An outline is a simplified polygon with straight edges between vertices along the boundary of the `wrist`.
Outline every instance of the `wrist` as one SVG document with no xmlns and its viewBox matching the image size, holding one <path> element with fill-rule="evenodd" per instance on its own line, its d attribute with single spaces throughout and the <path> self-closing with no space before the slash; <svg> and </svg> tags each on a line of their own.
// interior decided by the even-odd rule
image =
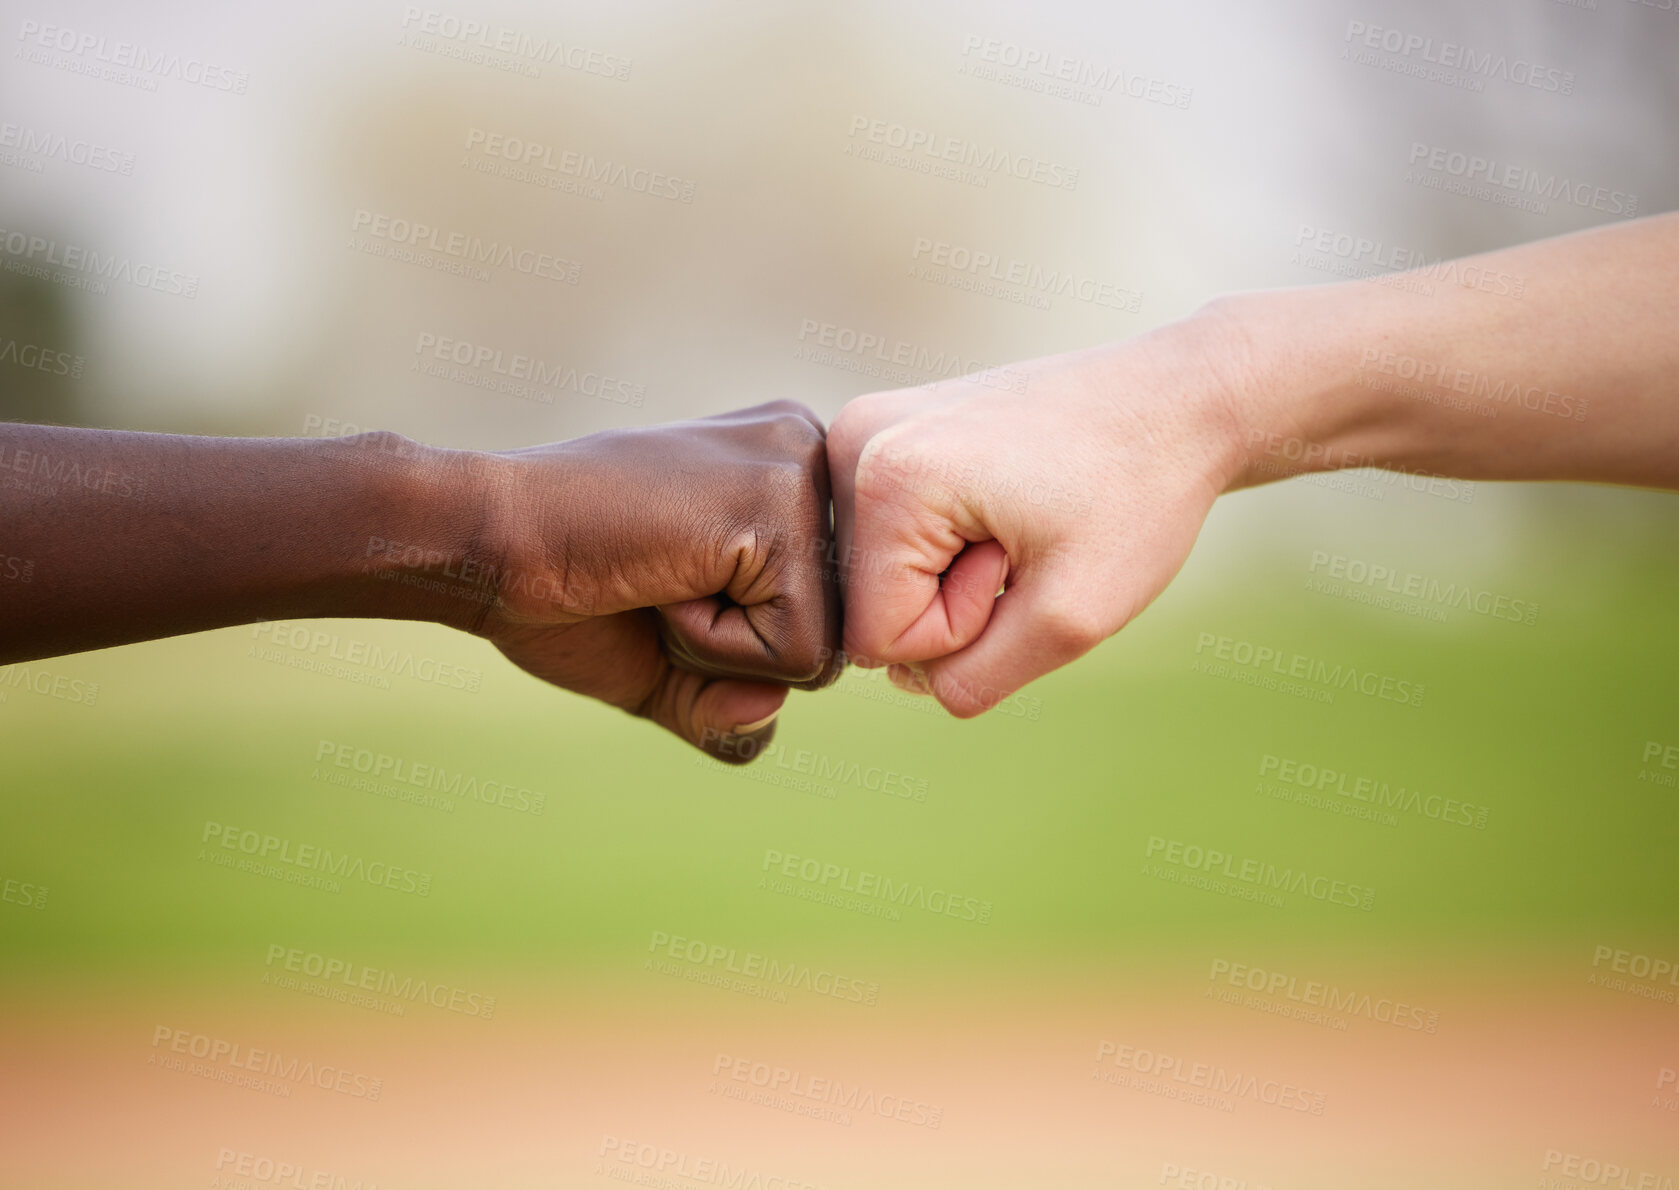
<svg viewBox="0 0 1679 1190">
<path fill-rule="evenodd" d="M 350 565 L 360 614 L 399 619 L 428 620 L 475 632 L 498 601 L 507 537 L 502 460 L 489 453 L 429 447 L 393 433 L 377 432 L 333 441 L 330 445 L 359 476 L 361 515 L 354 524 Z"/>
<path fill-rule="evenodd" d="M 1413 307 L 1403 296 L 1365 282 L 1335 285 L 1241 294 L 1218 298 L 1191 318 L 1205 323 L 1219 346 L 1210 356 L 1227 362 L 1221 369 L 1227 424 L 1221 490 L 1234 490 L 1306 473 L 1354 467 L 1387 466 L 1407 457 L 1413 418 L 1410 402 L 1394 400 L 1365 365 L 1406 338 Z"/>
</svg>

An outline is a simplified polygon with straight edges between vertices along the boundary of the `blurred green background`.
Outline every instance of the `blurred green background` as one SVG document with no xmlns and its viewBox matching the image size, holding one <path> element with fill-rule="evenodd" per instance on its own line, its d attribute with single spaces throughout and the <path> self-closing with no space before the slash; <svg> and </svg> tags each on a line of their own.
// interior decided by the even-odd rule
<svg viewBox="0 0 1679 1190">
<path fill-rule="evenodd" d="M 1313 543 L 1247 561 L 1218 594 L 1169 595 L 1118 638 L 980 722 L 955 723 L 868 671 L 850 671 L 834 691 L 794 697 L 773 750 L 748 770 L 723 769 L 628 717 L 527 679 L 481 642 L 440 629 L 374 621 L 306 626 L 481 672 L 479 691 L 452 690 L 399 674 L 380 690 L 251 655 L 310 656 L 244 628 L 13 668 L 99 683 L 92 707 L 0 682 L 8 786 L 0 871 L 50 888 L 45 912 L 6 908 L 3 948 L 10 977 L 78 970 L 215 973 L 242 980 L 272 940 L 376 964 L 398 958 L 589 980 L 633 973 L 654 930 L 865 965 L 879 977 L 936 974 L 942 966 L 1143 962 L 1151 953 L 1229 945 L 1318 949 L 1342 960 L 1552 951 L 1561 959 L 1582 943 L 1675 941 L 1676 791 L 1638 778 L 1670 771 L 1642 758 L 1648 741 L 1674 742 L 1679 640 L 1669 622 L 1679 565 L 1670 535 L 1647 530 L 1640 549 L 1577 517 L 1495 575 L 1473 564 L 1439 576 L 1538 604 L 1533 626 L 1452 610 L 1442 625 L 1306 589 Z M 337 895 L 217 867 L 199 859 L 207 820 L 432 873 L 427 899 L 348 882 Z M 1294 896 L 1278 909 L 1144 876 L 1150 835 L 1192 843 L 1376 889 L 1370 913 Z M 910 909 L 891 921 L 760 889 L 766 848 L 992 901 L 986 924 Z M 1417 708 L 1341 690 L 1329 705 L 1193 671 L 1202 632 L 1273 646 L 1426 686 Z M 1483 830 L 1400 810 L 1392 826 L 1256 793 L 1265 756 L 1292 759 L 1488 808 Z M 452 813 L 329 782 L 323 741 L 545 795 L 539 815 L 456 797 Z M 925 801 L 879 792 L 872 769 L 898 773 Z"/>
<path fill-rule="evenodd" d="M 762 1161 L 790 1152 L 834 1185 L 1163 1185 L 1162 1162 L 1224 1169 L 1258 1187 L 1563 1185 L 1551 1149 L 1667 1171 L 1679 1167 L 1672 1112 L 1651 1085 L 1679 1059 L 1673 1006 L 1589 985 L 1600 947 L 1679 958 L 1679 793 L 1658 760 L 1679 743 L 1679 504 L 1672 495 L 1568 486 L 1476 484 L 1473 501 L 1445 500 L 1367 475 L 1353 483 L 1294 480 L 1220 500 L 1179 580 L 1125 632 L 977 722 L 956 723 L 867 673 L 789 703 L 772 753 L 748 770 L 723 770 L 640 722 L 535 682 L 476 639 L 412 623 L 322 623 L 319 649 L 249 627 L 0 669 L 0 889 L 0 1052 L 1 1185 L 210 1185 L 221 1148 L 280 1152 L 396 1185 L 599 1185 L 588 1145 L 621 1126 Z M 165 5 L 63 0 L 46 12 L 0 0 L 0 31 L 47 23 L 238 71 L 237 95 L 165 77 L 154 90 L 93 76 L 80 56 L 10 55 L 0 91 L 0 419 L 188 433 L 318 437 L 374 427 L 461 449 L 519 446 L 795 397 L 829 420 L 853 396 L 945 374 L 811 349 L 813 325 L 981 368 L 1135 336 L 1224 292 L 1382 275 L 1397 251 L 1431 262 L 1598 225 L 1617 215 L 1561 201 L 1526 210 L 1418 184 L 1408 171 L 1420 144 L 1636 197 L 1640 214 L 1679 207 L 1679 20 L 1652 4 L 1531 0 L 1241 4 L 576 3 Z M 709 1056 L 728 1048 L 950 1099 L 950 1130 L 933 1137 L 834 1128 L 704 1096 Z M 343 1112 L 334 1095 L 283 1103 L 143 1065 L 160 1019 L 393 1071 L 389 1111 Z M 1320 1120 L 1222 1114 L 1085 1081 L 1096 1035 L 1328 1085 L 1335 1110 Z M 646 971 L 651 940 L 668 934 L 838 970 L 880 984 L 878 1012 L 807 1002 L 790 1011 Z M 1210 962 L 1249 963 L 1440 1008 L 1441 1034 L 1325 1029 L 1208 1000 Z M 498 996 L 494 1027 L 441 1012 L 405 1021 L 264 986 L 276 945 Z M 549 252 L 581 265 L 576 286 L 500 270 L 480 281 L 364 251 L 358 211 Z M 429 874 L 425 898 L 349 881 L 335 893 L 212 864 L 206 822 Z M 1135 312 L 1057 297 L 1046 310 L 916 278 L 921 242 L 947 243 L 1142 294 Z M 989 902 L 989 921 L 838 907 L 761 886 L 770 850 Z M 1289 894 L 1272 907 L 1159 877 L 1151 837 L 1374 889 L 1369 912 Z M 545 796 L 541 815 L 456 798 L 451 812 L 328 781 L 322 742 Z M 1385 824 L 1277 796 L 1271 756 L 1485 808 L 1484 829 L 1401 810 Z M 1419 707 L 1340 691 L 1328 702 L 1255 686 L 1251 667 L 1202 673 L 1211 637 L 1424 686 Z M 1403 58 L 1351 54 L 1357 25 L 1567 70 L 1567 95 L 1490 78 L 1478 89 L 1419 79 Z M 690 202 L 610 186 L 585 194 L 498 175 L 475 145 L 492 135 L 691 181 Z M 872 158 L 859 120 L 1051 164 L 1069 187 L 996 174 L 982 187 Z M 1530 625 L 1416 599 L 1395 609 L 1321 586 L 1324 555 L 1538 605 Z M 197 278 L 193 299 L 114 282 L 102 293 L 29 274 L 12 232 L 114 254 Z M 624 382 L 643 400 L 496 390 L 487 372 L 429 367 L 441 338 Z M 982 46 L 1036 52 L 1136 84 L 1070 101 L 987 76 Z M 417 26 L 464 19 L 585 54 L 529 71 L 477 60 Z M 475 673 L 474 690 L 325 663 L 350 644 Z M 7 342 L 65 354 L 73 375 L 18 366 Z M 124 171 L 78 165 L 54 140 L 101 147 Z M 563 64 L 592 53 L 629 66 L 622 78 Z M 925 800 L 869 788 L 878 769 Z M 1319 234 L 1381 251 L 1316 251 Z"/>
</svg>

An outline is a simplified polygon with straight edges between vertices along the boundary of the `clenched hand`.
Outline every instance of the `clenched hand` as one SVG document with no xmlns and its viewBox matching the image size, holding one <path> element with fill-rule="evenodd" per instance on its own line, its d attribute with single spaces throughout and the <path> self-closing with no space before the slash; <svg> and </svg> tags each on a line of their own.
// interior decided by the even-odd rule
<svg viewBox="0 0 1679 1190">
<path fill-rule="evenodd" d="M 605 432 L 572 441 L 499 454 L 500 583 L 495 606 L 478 630 L 515 662 L 537 676 L 653 720 L 718 757 L 731 762 L 757 753 L 729 737 L 750 735 L 767 742 L 789 687 L 819 689 L 839 673 L 840 602 L 829 554 L 829 489 L 823 431 L 815 416 L 798 404 L 779 402 L 695 421 Z"/>
</svg>

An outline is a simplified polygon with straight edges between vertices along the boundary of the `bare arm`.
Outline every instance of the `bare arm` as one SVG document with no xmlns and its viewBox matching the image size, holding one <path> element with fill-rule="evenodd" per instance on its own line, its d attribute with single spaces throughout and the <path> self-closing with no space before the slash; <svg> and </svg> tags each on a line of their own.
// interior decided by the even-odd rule
<svg viewBox="0 0 1679 1190">
<path fill-rule="evenodd" d="M 1232 382 L 1242 450 L 1230 483 L 1240 487 L 1275 477 L 1279 438 L 1299 438 L 1322 448 L 1313 469 L 1371 464 L 1473 479 L 1576 480 L 1679 489 L 1679 215 L 1665 215 L 1443 263 L 1384 280 L 1234 297 L 1217 305 L 1239 328 L 1248 380 Z"/>
<path fill-rule="evenodd" d="M 828 434 L 838 541 L 846 568 L 846 645 L 858 664 L 890 666 L 895 682 L 932 693 L 956 715 L 978 715 L 1027 682 L 1083 654 L 1147 607 L 1179 570 L 1212 503 L 1223 492 L 1307 471 L 1372 466 L 1475 479 L 1576 480 L 1679 489 L 1679 216 L 1667 215 L 1365 281 L 1221 298 L 1191 317 L 1122 343 L 1014 365 L 1004 387 L 993 372 L 951 383 L 860 396 L 843 409 Z"/>
<path fill-rule="evenodd" d="M 530 673 L 660 723 L 726 761 L 751 759 L 735 737 L 768 738 L 789 686 L 818 687 L 838 674 L 839 598 L 828 556 L 829 495 L 822 427 L 807 409 L 783 402 L 689 422 L 606 432 L 566 442 L 506 452 L 442 451 L 384 432 L 332 440 L 217 439 L 0 424 L 0 664 L 257 620 L 335 616 L 433 620 L 484 636 Z"/>
<path fill-rule="evenodd" d="M 434 450 L 395 435 L 371 434 L 343 440 L 219 439 L 24 425 L 0 425 L 0 524 L 5 525 L 5 552 L 32 561 L 31 581 L 0 586 L 0 663 L 267 619 L 350 616 L 439 620 L 463 628 L 475 627 L 493 593 L 485 585 L 486 468 L 472 468 L 470 453 Z M 378 545 L 385 541 L 419 544 L 436 555 L 433 569 L 460 576 L 461 598 L 445 598 L 418 586 L 390 581 L 402 565 Z"/>
</svg>

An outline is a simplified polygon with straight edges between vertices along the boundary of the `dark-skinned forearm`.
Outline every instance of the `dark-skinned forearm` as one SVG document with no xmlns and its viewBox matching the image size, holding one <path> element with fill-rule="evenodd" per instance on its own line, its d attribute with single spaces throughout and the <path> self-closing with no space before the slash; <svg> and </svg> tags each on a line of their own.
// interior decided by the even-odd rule
<svg viewBox="0 0 1679 1190">
<path fill-rule="evenodd" d="M 470 630 L 493 601 L 494 562 L 485 555 L 492 512 L 485 472 L 492 456 L 424 447 L 391 433 L 343 439 L 222 439 L 6 424 L 0 432 L 0 554 L 21 564 L 0 570 L 0 664 L 267 619 L 337 616 L 435 620 Z"/>
</svg>

